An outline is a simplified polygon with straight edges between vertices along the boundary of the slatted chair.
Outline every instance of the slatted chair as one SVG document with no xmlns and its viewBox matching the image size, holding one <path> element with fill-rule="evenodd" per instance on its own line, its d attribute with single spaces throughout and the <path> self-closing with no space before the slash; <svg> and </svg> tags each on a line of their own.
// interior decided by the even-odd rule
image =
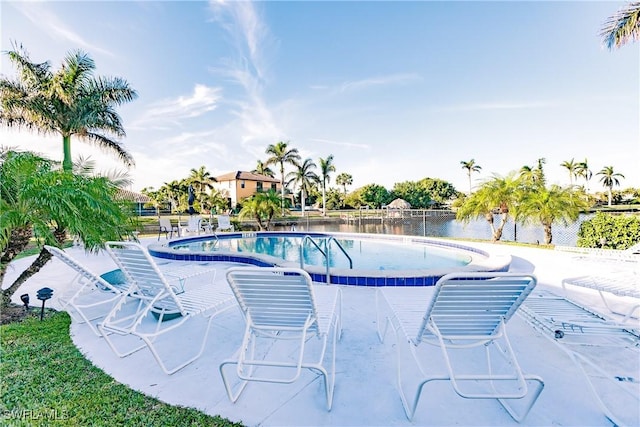
<svg viewBox="0 0 640 427">
<path fill-rule="evenodd" d="M 106 242 L 107 251 L 121 269 L 131 286 L 130 292 L 137 294 L 133 309 L 131 303 L 122 298 L 118 303 L 98 326 L 110 347 L 120 357 L 125 357 L 147 346 L 163 371 L 168 374 L 172 374 L 195 360 L 203 353 L 211 323 L 215 316 L 236 305 L 231 291 L 225 286 L 215 286 L 214 281 L 217 270 L 187 262 L 184 266 L 161 270 L 145 248 L 139 244 L 131 242 Z M 208 319 L 199 350 L 195 355 L 169 368 L 156 346 L 156 340 L 161 336 L 189 324 L 189 320 L 202 315 Z M 120 350 L 116 342 L 118 336 L 134 336 L 143 343 L 127 350 Z M 210 281 L 203 286 L 187 286 L 186 280 L 190 280 L 199 275 L 209 275 Z M 172 348 L 171 353 L 181 349 Z"/>
<path fill-rule="evenodd" d="M 173 233 L 179 234 L 179 230 L 178 226 L 173 226 L 169 218 L 159 218 L 159 227 L 158 240 L 159 240 L 162 233 L 164 233 L 166 238 L 173 237 Z"/>
<path fill-rule="evenodd" d="M 562 282 L 562 286 L 567 297 L 569 296 L 568 291 L 570 287 L 578 287 L 592 290 L 598 292 L 602 302 L 610 313 L 623 316 L 620 322 L 636 323 L 640 315 L 640 270 L 637 271 L 630 270 L 626 271 L 614 272 L 607 275 L 594 275 L 565 278 Z M 614 304 L 626 308 L 621 312 Z M 624 297 L 629 297 L 624 301 Z"/>
<path fill-rule="evenodd" d="M 189 217 L 186 225 L 184 226 L 180 224 L 179 227 L 179 232 L 180 236 L 199 235 L 202 230 L 201 226 L 202 218 L 194 215 Z"/>
<path fill-rule="evenodd" d="M 123 295 L 127 293 L 129 286 L 124 277 L 117 269 L 99 276 L 95 274 L 63 250 L 45 244 L 45 249 L 77 273 L 71 281 L 78 286 L 68 298 L 61 298 L 62 305 L 76 321 L 87 324 L 96 335 L 102 336 L 93 322 L 97 319 L 104 317 Z"/>
<path fill-rule="evenodd" d="M 606 417 L 617 426 L 632 425 L 640 425 L 640 388 L 637 383 L 640 373 L 640 327 L 613 322 L 595 311 L 582 306 L 573 301 L 548 291 L 536 291 L 520 307 L 518 314 L 557 346 L 569 357 L 583 377 L 596 403 Z"/>
<path fill-rule="evenodd" d="M 217 218 L 218 224 L 216 228 L 215 232 L 229 231 L 233 232 L 234 231 L 234 227 L 232 223 L 231 222 L 229 215 L 218 215 Z"/>
<path fill-rule="evenodd" d="M 512 417 L 517 421 L 524 419 L 542 391 L 545 383 L 539 376 L 523 374 L 507 336 L 506 324 L 537 283 L 534 276 L 510 273 L 454 273 L 443 276 L 434 287 L 389 287 L 379 289 L 376 294 L 378 334 L 383 343 L 389 325 L 394 329 L 397 340 L 398 367 L 397 371 L 398 389 L 407 418 L 411 420 L 415 414 L 424 386 L 433 381 L 448 381 L 459 396 L 471 399 L 497 399 Z M 431 344 L 440 348 L 443 358 L 442 372 L 433 372 L 437 364 L 430 351 L 424 352 L 425 344 Z M 518 415 L 511 404 L 519 400 L 524 407 Z M 410 390 L 414 385 L 405 386 L 409 382 L 415 382 L 415 390 Z M 412 366 L 417 366 L 417 372 L 408 369 Z"/>
<path fill-rule="evenodd" d="M 303 270 L 291 268 L 266 268 L 240 267 L 227 270 L 227 279 L 245 317 L 246 327 L 242 344 L 234 357 L 224 361 L 219 368 L 229 399 L 235 403 L 249 382 L 292 383 L 299 379 L 302 369 L 308 369 L 321 375 L 324 381 L 327 409 L 331 411 L 335 381 L 335 351 L 341 332 L 341 292 L 339 288 L 325 285 L 313 285 L 310 276 Z M 292 340 L 297 343 L 297 352 L 294 358 L 277 352 L 277 344 Z M 233 390 L 229 373 L 224 369 L 229 365 L 236 365 L 235 373 L 240 382 Z M 310 355 L 309 342 L 312 338 L 320 338 L 320 350 L 314 355 Z M 331 339 L 329 360 L 324 361 L 329 339 Z M 264 342 L 268 350 L 263 352 L 260 347 Z"/>
</svg>

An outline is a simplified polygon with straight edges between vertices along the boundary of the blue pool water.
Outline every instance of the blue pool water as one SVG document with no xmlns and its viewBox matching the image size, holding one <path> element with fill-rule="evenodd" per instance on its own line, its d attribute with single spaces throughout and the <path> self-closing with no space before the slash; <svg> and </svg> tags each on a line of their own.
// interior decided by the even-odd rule
<svg viewBox="0 0 640 427">
<path fill-rule="evenodd" d="M 305 269 L 315 282 L 365 286 L 431 286 L 446 273 L 465 271 L 507 271 L 511 260 L 498 256 L 493 256 L 481 250 L 453 242 L 430 239 L 425 237 L 351 233 L 283 232 L 253 232 L 249 233 L 225 233 L 218 236 L 209 235 L 176 239 L 164 244 L 149 245 L 149 251 L 153 256 L 166 259 L 192 261 L 218 261 L 242 263 L 263 266 L 300 267 Z M 300 259 L 300 246 L 303 241 L 303 263 Z"/>
<path fill-rule="evenodd" d="M 303 252 L 304 265 L 326 266 L 328 259 L 330 268 L 349 268 L 369 270 L 406 270 L 415 269 L 452 268 L 465 266 L 472 260 L 469 254 L 449 248 L 417 243 L 408 244 L 402 241 L 391 241 L 349 238 L 336 238 L 330 241 L 327 237 L 315 237 L 313 240 L 318 246 L 307 240 Z M 171 245 L 171 249 L 193 252 L 230 252 L 260 254 L 300 264 L 300 248 L 304 236 L 296 235 L 262 236 L 242 237 L 230 239 L 188 241 L 180 244 Z M 340 249 L 336 242 L 342 247 L 352 260 L 352 266 L 347 257 Z"/>
</svg>

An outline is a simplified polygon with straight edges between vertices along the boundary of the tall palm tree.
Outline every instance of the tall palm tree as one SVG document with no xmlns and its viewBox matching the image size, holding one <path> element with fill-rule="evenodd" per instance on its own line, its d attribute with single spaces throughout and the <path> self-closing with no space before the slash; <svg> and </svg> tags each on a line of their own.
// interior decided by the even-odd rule
<svg viewBox="0 0 640 427">
<path fill-rule="evenodd" d="M 533 167 L 526 165 L 522 166 L 519 172 L 519 178 L 525 185 L 534 186 L 544 186 L 546 181 L 543 166 L 546 162 L 546 158 L 539 158 L 537 161 L 537 166 Z"/>
<path fill-rule="evenodd" d="M 312 185 L 320 183 L 320 179 L 317 174 L 313 171 L 316 167 L 316 165 L 309 157 L 301 164 L 297 163 L 294 165 L 296 169 L 288 174 L 287 175 L 288 180 L 287 185 L 291 184 L 300 188 L 301 194 L 301 210 L 303 217 L 305 211 L 306 195 L 311 189 Z"/>
<path fill-rule="evenodd" d="M 640 37 L 640 2 L 633 2 L 623 7 L 614 15 L 608 18 L 603 27 L 600 34 L 605 45 L 610 49 L 619 48 L 631 40 L 636 42 Z"/>
<path fill-rule="evenodd" d="M 468 177 L 469 183 L 469 193 L 470 195 L 472 191 L 471 176 L 472 172 L 477 172 L 479 173 L 482 168 L 482 167 L 476 164 L 474 159 L 469 160 L 471 161 L 461 161 L 462 168 L 467 170 Z"/>
<path fill-rule="evenodd" d="M 322 205 L 323 207 L 322 212 L 323 216 L 326 215 L 326 187 L 330 180 L 330 173 L 336 171 L 335 166 L 333 163 L 334 155 L 330 155 L 325 159 L 319 158 L 320 166 L 321 177 L 322 191 Z"/>
<path fill-rule="evenodd" d="M 105 241 L 122 239 L 128 232 L 126 207 L 115 199 L 117 187 L 106 178 L 77 175 L 53 168 L 49 160 L 27 152 L 22 153 L 10 152 L 1 158 L 0 171 L 0 281 L 1 282 L 8 264 L 24 249 L 32 237 L 39 243 L 47 243 L 61 248 L 67 237 L 67 232 L 80 239 L 87 250 L 94 250 L 102 247 Z M 14 283 L 2 292 L 2 303 L 7 303 L 14 292 L 25 280 L 37 272 L 52 256 L 43 248 L 37 258 L 18 278 Z"/>
<path fill-rule="evenodd" d="M 336 184 L 339 185 L 343 186 L 343 189 L 345 196 L 347 192 L 346 187 L 348 185 L 352 185 L 353 183 L 353 178 L 350 174 L 346 173 L 340 173 L 336 178 Z"/>
<path fill-rule="evenodd" d="M 201 209 L 205 208 L 205 203 L 207 196 L 207 190 L 213 189 L 213 183 L 218 181 L 207 171 L 204 165 L 197 169 L 193 168 L 190 170 L 190 174 L 186 181 L 196 189 L 197 193 L 197 198 L 199 202 Z"/>
<path fill-rule="evenodd" d="M 612 205 L 612 189 L 614 185 L 619 186 L 620 182 L 618 178 L 626 178 L 620 173 L 614 172 L 613 166 L 605 166 L 601 171 L 596 174 L 601 175 L 600 182 L 602 182 L 603 186 L 607 188 L 608 192 L 608 206 L 611 207 Z"/>
<path fill-rule="evenodd" d="M 259 160 L 257 162 L 256 168 L 251 172 L 258 174 L 271 177 L 275 177 L 275 174 L 272 169 L 267 166 L 266 164 Z"/>
<path fill-rule="evenodd" d="M 589 190 L 589 182 L 592 178 L 593 174 L 589 167 L 586 157 L 583 162 L 579 162 L 576 167 L 576 177 L 582 177 L 585 181 L 585 190 L 588 194 Z"/>
<path fill-rule="evenodd" d="M 71 52 L 66 56 L 60 69 L 53 73 L 49 62 L 33 63 L 24 49 L 14 46 L 14 50 L 7 53 L 10 60 L 18 70 L 18 78 L 14 80 L 0 78 L 0 124 L 8 127 L 30 129 L 45 135 L 58 134 L 63 138 L 63 170 L 72 171 L 71 138 L 73 134 L 82 140 L 114 152 L 127 165 L 134 165 L 133 159 L 120 143 L 113 138 L 124 138 L 125 133 L 120 117 L 114 108 L 136 98 L 137 94 L 123 78 L 94 77 L 95 63 L 87 54 L 79 50 Z"/>
<path fill-rule="evenodd" d="M 284 169 L 285 163 L 296 165 L 301 158 L 297 149 L 288 147 L 289 144 L 281 141 L 277 143 L 269 145 L 266 150 L 266 154 L 270 155 L 266 162 L 266 165 L 279 165 L 280 169 L 281 183 L 281 212 L 284 217 L 284 207 L 285 177 Z"/>
<path fill-rule="evenodd" d="M 579 164 L 574 161 L 574 157 L 569 161 L 563 161 L 560 165 L 568 170 L 570 179 L 570 186 L 573 186 L 573 180 L 577 175 L 578 165 Z"/>
<path fill-rule="evenodd" d="M 587 202 L 573 191 L 572 187 L 564 188 L 553 184 L 550 188 L 541 187 L 533 191 L 527 191 L 520 204 L 520 217 L 525 223 L 532 222 L 538 222 L 544 227 L 545 243 L 548 245 L 552 243 L 552 227 L 553 223 L 560 222 L 566 226 L 570 223 L 574 223 L 578 218 L 580 213 L 588 208 Z"/>
</svg>

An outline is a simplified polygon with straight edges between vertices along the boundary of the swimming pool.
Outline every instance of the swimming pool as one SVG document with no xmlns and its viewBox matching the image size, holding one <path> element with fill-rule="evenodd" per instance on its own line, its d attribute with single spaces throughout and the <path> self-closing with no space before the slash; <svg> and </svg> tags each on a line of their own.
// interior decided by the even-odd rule
<svg viewBox="0 0 640 427">
<path fill-rule="evenodd" d="M 304 261 L 302 266 L 311 276 L 314 281 L 338 284 L 368 286 L 432 286 L 442 275 L 456 271 L 507 271 L 510 263 L 510 257 L 492 256 L 486 252 L 453 242 L 431 239 L 422 237 L 355 233 L 275 232 L 254 232 L 250 233 L 227 233 L 217 236 L 209 235 L 176 239 L 164 244 L 149 245 L 149 251 L 153 256 L 175 260 L 239 262 L 261 266 L 301 267 L 300 260 L 301 253 Z M 303 250 L 299 248 L 304 241 Z"/>
</svg>

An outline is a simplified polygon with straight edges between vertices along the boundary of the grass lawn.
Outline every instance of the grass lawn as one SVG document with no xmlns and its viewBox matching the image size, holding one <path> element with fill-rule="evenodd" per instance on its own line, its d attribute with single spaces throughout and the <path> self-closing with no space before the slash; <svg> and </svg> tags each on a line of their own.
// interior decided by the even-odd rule
<svg viewBox="0 0 640 427">
<path fill-rule="evenodd" d="M 126 386 L 117 382 L 85 359 L 73 343 L 69 334 L 70 318 L 66 312 L 52 312 L 42 322 L 36 317 L 31 316 L 22 321 L 0 326 L 0 424 L 15 426 L 51 425 L 94 426 L 128 425 L 145 426 L 242 426 L 218 417 L 212 417 L 194 409 L 169 405 L 130 389 Z"/>
</svg>

